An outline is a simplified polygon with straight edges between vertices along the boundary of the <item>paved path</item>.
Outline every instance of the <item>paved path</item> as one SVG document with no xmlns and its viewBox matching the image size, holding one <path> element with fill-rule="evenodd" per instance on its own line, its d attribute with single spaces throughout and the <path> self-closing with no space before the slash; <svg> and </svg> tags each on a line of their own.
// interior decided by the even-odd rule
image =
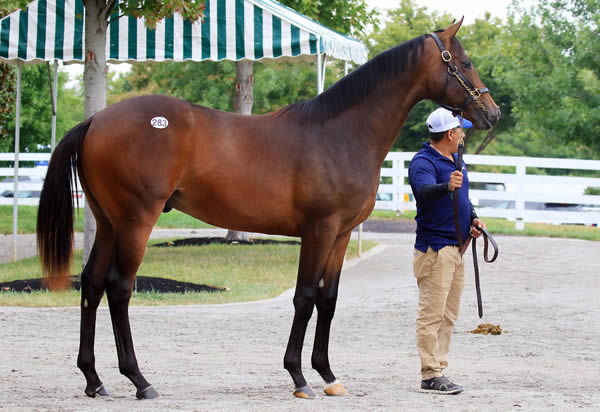
<svg viewBox="0 0 600 412">
<path fill-rule="evenodd" d="M 141 369 L 162 395 L 157 400 L 136 402 L 133 387 L 118 371 L 109 315 L 105 306 L 99 309 L 96 350 L 97 369 L 112 395 L 103 399 L 90 399 L 83 396 L 84 379 L 75 366 L 78 344 L 79 308 L 33 309 L 0 307 L 0 410 L 312 410 L 493 410 L 599 410 L 600 394 L 598 389 L 600 309 L 596 302 L 600 291 L 599 242 L 544 238 L 498 237 L 501 253 L 497 263 L 482 266 L 482 284 L 486 322 L 499 324 L 507 332 L 499 336 L 470 335 L 469 331 L 478 325 L 472 271 L 469 266 L 462 309 L 453 339 L 449 375 L 465 387 L 465 393 L 457 396 L 434 396 L 419 393 L 419 368 L 414 336 L 417 291 L 411 267 L 413 234 L 396 234 L 383 239 L 378 252 L 344 268 L 338 306 L 332 329 L 330 351 L 333 370 L 351 393 L 343 398 L 320 397 L 310 402 L 293 398 L 290 378 L 281 366 L 293 314 L 290 291 L 275 299 L 256 303 L 176 307 L 134 307 L 130 309 L 132 329 Z M 319 393 L 324 385 L 309 365 L 314 327 L 314 315 L 307 335 L 303 357 L 306 377 Z"/>
</svg>

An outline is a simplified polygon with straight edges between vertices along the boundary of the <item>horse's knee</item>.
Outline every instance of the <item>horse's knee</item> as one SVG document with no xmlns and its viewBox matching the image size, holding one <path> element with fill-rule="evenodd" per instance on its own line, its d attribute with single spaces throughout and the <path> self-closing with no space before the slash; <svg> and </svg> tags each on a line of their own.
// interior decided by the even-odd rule
<svg viewBox="0 0 600 412">
<path fill-rule="evenodd" d="M 128 303 L 132 295 L 132 282 L 126 277 L 122 276 L 120 272 L 115 268 L 113 267 L 109 272 L 106 284 L 106 288 L 109 302 L 116 303 Z"/>
<path fill-rule="evenodd" d="M 316 303 L 316 294 L 306 290 L 298 293 L 294 296 L 293 302 L 295 309 L 296 316 L 300 319 L 308 321 L 312 315 L 313 310 Z"/>
<path fill-rule="evenodd" d="M 86 275 L 82 274 L 81 279 L 81 304 L 82 308 L 87 309 L 95 310 L 99 305 L 101 301 L 104 291 L 103 285 L 101 286 L 95 285 L 93 281 L 89 279 Z"/>
</svg>

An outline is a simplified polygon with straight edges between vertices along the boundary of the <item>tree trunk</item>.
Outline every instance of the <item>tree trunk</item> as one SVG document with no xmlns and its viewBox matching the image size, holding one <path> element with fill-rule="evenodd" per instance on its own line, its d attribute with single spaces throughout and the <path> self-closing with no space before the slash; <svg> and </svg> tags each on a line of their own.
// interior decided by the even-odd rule
<svg viewBox="0 0 600 412">
<path fill-rule="evenodd" d="M 107 69 L 105 52 L 106 40 L 106 32 L 108 24 L 106 16 L 106 0 L 86 0 L 85 5 L 85 55 L 84 78 L 85 104 L 85 116 L 88 118 L 106 107 L 106 73 Z M 86 200 L 84 208 L 84 233 L 83 266 L 87 263 L 95 239 L 96 223 L 92 213 Z"/>
<path fill-rule="evenodd" d="M 253 86 L 254 82 L 253 73 L 253 61 L 238 61 L 236 64 L 236 77 L 234 99 L 234 108 L 237 113 L 248 115 L 252 114 L 253 100 Z M 242 232 L 229 230 L 226 236 L 226 240 L 242 240 L 247 241 L 249 240 L 249 236 L 247 232 Z"/>
</svg>

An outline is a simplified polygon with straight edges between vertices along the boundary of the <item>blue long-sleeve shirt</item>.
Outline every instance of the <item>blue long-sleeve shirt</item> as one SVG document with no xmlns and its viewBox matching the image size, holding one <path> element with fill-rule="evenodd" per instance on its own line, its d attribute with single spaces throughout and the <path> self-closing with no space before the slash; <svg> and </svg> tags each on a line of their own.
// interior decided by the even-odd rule
<svg viewBox="0 0 600 412">
<path fill-rule="evenodd" d="M 454 220 L 453 202 L 450 197 L 449 193 L 444 193 L 440 198 L 425 200 L 422 192 L 424 186 L 429 185 L 443 184 L 449 182 L 451 173 L 456 170 L 455 163 L 457 159 L 457 154 L 453 154 L 454 162 L 442 155 L 425 142 L 422 148 L 412 159 L 409 168 L 409 179 L 417 207 L 417 214 L 415 219 L 417 223 L 415 248 L 425 253 L 429 246 L 435 251 L 450 245 L 458 245 Z M 466 165 L 463 161 L 462 169 L 463 177 L 462 185 L 457 192 L 458 196 L 460 223 L 462 231 L 462 238 L 466 239 L 469 233 L 471 221 L 475 217 L 469 198 L 469 183 Z"/>
</svg>

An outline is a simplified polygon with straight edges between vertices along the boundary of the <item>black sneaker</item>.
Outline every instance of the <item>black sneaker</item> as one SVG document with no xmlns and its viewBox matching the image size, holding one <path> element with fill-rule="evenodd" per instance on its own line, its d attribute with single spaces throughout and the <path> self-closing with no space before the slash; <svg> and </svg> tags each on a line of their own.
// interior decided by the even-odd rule
<svg viewBox="0 0 600 412">
<path fill-rule="evenodd" d="M 425 380 L 422 380 L 421 385 L 421 391 L 424 392 L 444 394 L 458 394 L 463 392 L 463 388 L 459 385 L 455 384 L 448 379 L 444 376 L 440 376 Z"/>
</svg>

